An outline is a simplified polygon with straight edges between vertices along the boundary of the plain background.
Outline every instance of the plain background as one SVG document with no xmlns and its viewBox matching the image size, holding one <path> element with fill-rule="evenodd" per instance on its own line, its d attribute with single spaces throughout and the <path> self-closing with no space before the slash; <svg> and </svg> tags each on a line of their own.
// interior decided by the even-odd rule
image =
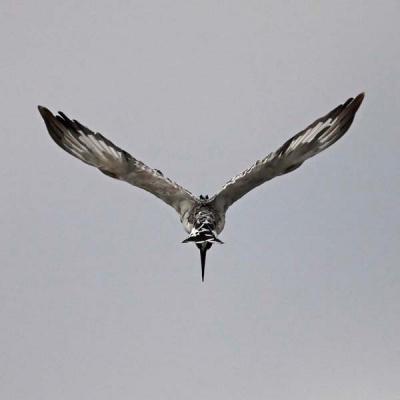
<svg viewBox="0 0 400 400">
<path fill-rule="evenodd" d="M 1 1 L 0 42 L 1 167 L 0 394 L 1 399 L 157 399 L 394 400 L 400 397 L 399 146 L 399 112 L 400 10 L 399 1 L 37 1 Z M 38 103 L 63 112 L 100 132 L 137 157 L 198 194 L 214 194 L 225 181 L 271 151 L 320 116 L 359 91 L 366 91 L 367 97 L 346 137 L 293 173 L 264 184 L 231 208 L 221 239 L 227 243 L 209 251 L 205 284 L 201 283 L 200 260 L 196 247 L 179 243 L 186 237 L 175 211 L 144 191 L 111 179 L 66 154 L 52 142 L 36 109 Z"/>
</svg>

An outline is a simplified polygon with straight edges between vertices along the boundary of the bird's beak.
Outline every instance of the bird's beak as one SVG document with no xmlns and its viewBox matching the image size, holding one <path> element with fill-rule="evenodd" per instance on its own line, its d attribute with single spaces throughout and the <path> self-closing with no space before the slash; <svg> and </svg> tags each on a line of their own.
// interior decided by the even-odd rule
<svg viewBox="0 0 400 400">
<path fill-rule="evenodd" d="M 202 282 L 204 282 L 205 266 L 206 260 L 206 256 L 207 250 L 203 248 L 200 248 L 201 265 L 202 273 Z"/>
<path fill-rule="evenodd" d="M 204 242 L 206 243 L 198 244 L 197 245 L 198 249 L 199 247 L 200 252 L 201 262 L 202 278 L 202 282 L 204 282 L 205 269 L 206 259 L 206 255 L 207 251 L 211 248 L 212 244 L 208 242 Z"/>
</svg>

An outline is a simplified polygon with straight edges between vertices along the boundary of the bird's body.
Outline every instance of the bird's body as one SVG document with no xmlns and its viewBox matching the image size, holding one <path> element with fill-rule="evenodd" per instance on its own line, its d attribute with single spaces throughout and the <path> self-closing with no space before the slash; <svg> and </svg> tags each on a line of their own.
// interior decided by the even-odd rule
<svg viewBox="0 0 400 400">
<path fill-rule="evenodd" d="M 224 213 L 217 212 L 217 210 L 210 204 L 209 200 L 205 201 L 201 200 L 200 199 L 199 204 L 196 204 L 183 215 L 181 221 L 183 225 L 185 230 L 193 235 L 196 233 L 194 231 L 202 232 L 205 231 L 209 231 L 217 235 L 221 233 L 224 227 L 225 221 L 225 217 Z"/>
<path fill-rule="evenodd" d="M 153 194 L 175 209 L 179 214 L 182 225 L 189 235 L 183 242 L 194 242 L 200 251 L 203 281 L 204 275 L 206 253 L 214 243 L 223 243 L 218 237 L 224 228 L 226 211 L 232 204 L 254 188 L 273 178 L 295 170 L 307 159 L 319 153 L 337 141 L 348 130 L 365 95 L 361 94 L 349 99 L 287 141 L 282 146 L 227 182 L 220 192 L 210 198 L 206 196 L 198 197 L 164 176 L 160 170 L 152 169 L 117 146 L 100 134 L 93 132 L 75 120 L 71 120 L 62 113 L 55 116 L 46 108 L 39 106 L 39 110 L 54 141 L 67 152 L 84 162 L 95 167 L 108 176 L 128 182 Z"/>
</svg>

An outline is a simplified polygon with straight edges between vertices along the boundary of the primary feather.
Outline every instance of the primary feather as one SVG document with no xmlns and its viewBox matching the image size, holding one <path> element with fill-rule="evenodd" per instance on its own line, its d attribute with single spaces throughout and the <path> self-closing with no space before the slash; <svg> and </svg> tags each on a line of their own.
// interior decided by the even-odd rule
<svg viewBox="0 0 400 400">
<path fill-rule="evenodd" d="M 114 144 L 99 133 L 95 133 L 77 121 L 71 120 L 62 112 L 55 117 L 47 108 L 39 106 L 39 110 L 46 124 L 49 134 L 58 145 L 69 153 L 87 164 L 95 167 L 108 176 L 128 182 L 153 194 L 175 209 L 180 215 L 196 203 L 196 198 L 187 190 L 163 175 L 161 171 L 151 168 Z"/>
<path fill-rule="evenodd" d="M 256 187 L 277 176 L 285 174 L 298 168 L 304 161 L 329 147 L 344 135 L 349 128 L 360 105 L 364 97 L 363 92 L 354 98 L 350 98 L 343 104 L 337 107 L 324 116 L 315 121 L 305 129 L 294 136 L 286 142 L 277 150 L 269 154 L 263 159 L 259 160 L 249 168 L 233 178 L 224 185 L 220 192 L 210 199 L 211 204 L 218 210 L 225 212 L 229 206 Z"/>
</svg>

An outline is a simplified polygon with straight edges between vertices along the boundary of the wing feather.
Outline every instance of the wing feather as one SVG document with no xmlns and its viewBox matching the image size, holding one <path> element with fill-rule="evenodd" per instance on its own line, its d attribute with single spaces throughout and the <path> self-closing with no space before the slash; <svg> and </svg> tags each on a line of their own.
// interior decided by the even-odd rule
<svg viewBox="0 0 400 400">
<path fill-rule="evenodd" d="M 305 129 L 297 134 L 287 141 L 277 150 L 271 153 L 261 160 L 259 160 L 249 168 L 233 178 L 225 184 L 221 191 L 214 196 L 210 201 L 215 208 L 225 212 L 227 208 L 251 190 L 265 182 L 277 176 L 285 174 L 298 168 L 307 159 L 321 152 L 333 144 L 343 136 L 352 124 L 354 117 L 364 98 L 364 94 L 362 93 L 354 98 L 349 98 L 345 103 L 338 106 L 327 114 L 315 121 Z"/>
<path fill-rule="evenodd" d="M 172 207 L 181 215 L 196 202 L 196 198 L 187 190 L 164 176 L 160 171 L 151 168 L 114 144 L 99 133 L 95 133 L 77 121 L 71 120 L 62 112 L 55 116 L 46 108 L 39 106 L 39 111 L 45 122 L 48 131 L 53 140 L 64 150 L 85 163 L 97 168 L 103 173 L 114 178 L 125 181 L 149 192 L 156 196 Z"/>
</svg>

